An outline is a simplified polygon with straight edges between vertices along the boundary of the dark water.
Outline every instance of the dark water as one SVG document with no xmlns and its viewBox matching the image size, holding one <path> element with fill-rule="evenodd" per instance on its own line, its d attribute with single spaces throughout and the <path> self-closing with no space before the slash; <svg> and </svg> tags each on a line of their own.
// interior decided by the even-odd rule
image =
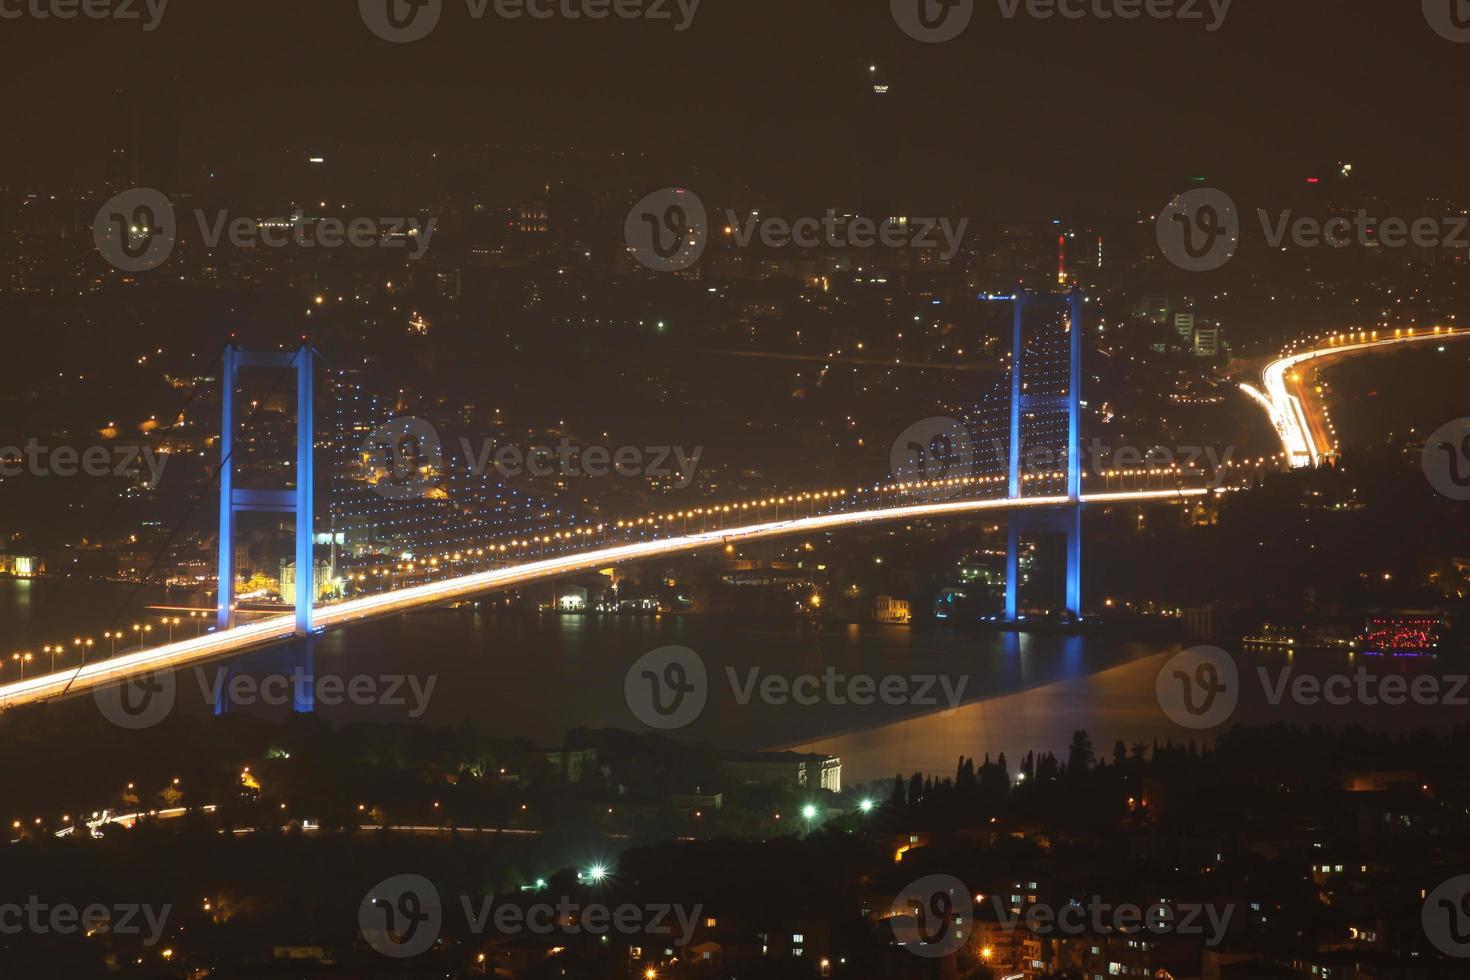
<svg viewBox="0 0 1470 980">
<path fill-rule="evenodd" d="M 669 734 L 726 749 L 798 748 L 831 752 L 843 758 L 845 782 L 884 778 L 900 771 L 952 772 L 959 756 L 1005 752 L 1012 760 L 1032 749 L 1063 753 L 1074 729 L 1087 729 L 1103 755 L 1115 741 L 1208 739 L 1222 730 L 1183 729 L 1162 711 L 1154 687 L 1162 667 L 1178 646 L 1093 636 L 982 634 L 877 625 L 810 625 L 696 617 L 557 616 L 463 608 L 432 610 L 328 633 L 310 641 L 236 659 L 229 664 L 247 683 L 270 675 L 289 676 L 309 649 L 317 676 L 359 685 L 357 698 L 318 691 L 317 713 L 333 722 L 410 720 L 441 727 L 470 723 L 482 731 L 556 746 L 573 727 L 649 730 L 624 693 L 630 669 L 647 652 L 672 644 L 695 650 L 708 676 L 708 703 L 693 721 Z M 1401 660 L 1333 654 L 1232 653 L 1248 680 L 1231 723 L 1357 724 L 1389 731 L 1452 727 L 1470 717 L 1467 707 L 1271 704 L 1256 677 L 1259 666 L 1321 676 L 1363 669 L 1382 674 L 1453 676 L 1466 670 L 1456 658 Z M 131 590 L 119 586 L 0 581 L 0 632 L 7 651 L 103 630 Z M 208 712 L 223 664 L 179 672 L 177 711 Z M 860 676 L 891 685 L 892 703 L 855 703 L 850 682 Z M 285 714 L 280 684 L 269 705 L 252 686 L 235 710 Z M 788 684 L 810 676 L 811 705 L 789 696 Z M 182 601 L 156 593 L 138 599 Z M 0 677 L 19 676 L 9 664 Z M 760 693 L 774 683 L 775 699 Z"/>
<path fill-rule="evenodd" d="M 388 704 L 329 703 L 319 697 L 318 712 L 331 721 L 416 719 L 435 726 L 471 722 L 479 729 L 555 746 L 574 727 L 646 729 L 625 697 L 625 680 L 634 662 L 655 648 L 677 644 L 695 651 L 706 666 L 710 694 L 703 712 L 676 735 L 731 749 L 768 748 L 863 730 L 954 706 L 1075 678 L 1156 652 L 1157 647 L 1094 638 L 967 634 L 950 630 L 923 632 L 887 625 L 812 625 L 674 616 L 558 616 L 462 608 L 432 610 L 331 632 L 309 642 L 318 676 L 371 679 Z M 113 625 L 113 611 L 133 601 L 119 622 L 148 621 L 145 602 L 187 603 L 187 597 L 110 585 L 0 581 L 0 633 L 7 647 L 39 649 L 41 643 L 100 633 Z M 307 646 L 298 644 L 233 660 L 229 666 L 250 677 L 291 672 Z M 202 711 L 211 703 L 221 664 L 180 672 L 180 709 Z M 761 686 L 775 682 L 781 690 L 805 675 L 820 683 L 794 693 L 815 695 L 816 704 L 802 704 L 794 697 L 763 698 Z M 890 685 L 886 698 L 876 689 L 868 705 L 848 684 L 859 675 Z M 193 635 L 187 620 L 177 635 Z"/>
<path fill-rule="evenodd" d="M 126 628 L 148 616 L 147 605 L 164 602 L 183 602 L 188 599 L 182 592 L 170 597 L 165 590 L 108 583 L 46 579 L 31 580 L 0 578 L 0 649 L 7 656 L 16 649 L 36 649 L 54 642 L 70 643 L 77 636 L 101 637 L 102 633 L 117 627 Z M 159 612 L 151 615 L 153 624 L 163 615 Z"/>
<path fill-rule="evenodd" d="M 705 666 L 709 695 L 702 713 L 674 734 L 724 748 L 749 749 L 777 747 L 935 713 L 949 705 L 1007 694 L 1080 676 L 1156 652 L 1156 647 L 1079 638 L 963 635 L 955 632 L 920 633 L 894 626 L 809 626 L 687 617 L 608 617 L 486 613 L 467 609 L 424 612 L 326 634 L 312 642 L 317 674 L 379 677 L 404 673 L 418 680 L 420 691 L 435 682 L 422 720 L 445 726 L 470 721 L 478 728 L 554 745 L 575 727 L 647 730 L 624 692 L 630 669 L 647 652 L 670 645 L 693 649 Z M 318 706 L 325 718 L 408 718 L 414 706 L 341 707 Z M 846 684 L 858 675 L 893 684 L 892 697 L 859 704 Z M 785 694 L 786 685 L 805 675 L 820 683 L 805 690 L 816 703 L 804 704 Z M 776 698 L 762 697 L 761 687 L 776 683 Z"/>
</svg>

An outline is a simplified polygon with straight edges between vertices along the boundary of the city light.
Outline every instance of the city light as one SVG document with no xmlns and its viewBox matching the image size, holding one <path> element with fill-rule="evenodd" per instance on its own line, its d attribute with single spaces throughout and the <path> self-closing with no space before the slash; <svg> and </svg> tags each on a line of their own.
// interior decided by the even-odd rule
<svg viewBox="0 0 1470 980">
<path fill-rule="evenodd" d="M 0 720 L 5 749 L 0 959 L 12 973 L 78 980 L 271 976 L 727 978 L 1447 978 L 1470 959 L 1470 781 L 1463 776 L 1470 663 L 1470 350 L 1470 200 L 1461 185 L 1470 2 L 1232 5 L 1230 0 L 893 0 L 857 6 L 672 0 L 359 0 L 284 18 L 270 5 L 117 0 L 0 0 L 12 105 L 0 199 L 0 293 L 9 369 L 0 404 Z M 1372 70 L 1333 69 L 1332 50 Z"/>
</svg>

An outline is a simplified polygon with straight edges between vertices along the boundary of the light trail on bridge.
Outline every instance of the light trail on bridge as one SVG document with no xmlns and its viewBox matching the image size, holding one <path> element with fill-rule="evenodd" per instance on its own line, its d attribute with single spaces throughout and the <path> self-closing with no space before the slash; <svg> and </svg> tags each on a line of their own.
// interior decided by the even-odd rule
<svg viewBox="0 0 1470 980">
<path fill-rule="evenodd" d="M 1456 332 L 1452 329 L 1437 327 L 1422 333 L 1414 331 L 1397 331 L 1394 337 L 1331 346 L 1288 356 L 1272 362 L 1263 371 L 1264 392 L 1250 384 L 1242 383 L 1240 388 L 1267 412 L 1283 446 L 1289 465 L 1294 468 L 1317 466 L 1332 450 L 1332 446 L 1320 445 L 1314 433 L 1308 409 L 1288 388 L 1288 379 L 1299 365 L 1322 358 L 1371 351 L 1393 346 L 1470 337 L 1470 331 Z"/>
<path fill-rule="evenodd" d="M 1019 499 L 968 499 L 819 515 L 607 547 L 409 587 L 318 607 L 314 613 L 317 632 L 454 601 L 505 588 L 513 588 L 612 565 L 733 544 L 868 524 L 1067 506 L 1071 501 L 1063 495 Z M 293 616 L 279 616 L 186 640 L 124 654 L 68 670 L 0 686 L 0 710 L 74 696 L 161 670 L 174 670 L 290 640 L 296 635 Z M 1083 495 L 1083 504 L 1170 502 L 1228 492 L 1219 488 L 1181 488 L 1172 490 L 1119 492 Z"/>
</svg>

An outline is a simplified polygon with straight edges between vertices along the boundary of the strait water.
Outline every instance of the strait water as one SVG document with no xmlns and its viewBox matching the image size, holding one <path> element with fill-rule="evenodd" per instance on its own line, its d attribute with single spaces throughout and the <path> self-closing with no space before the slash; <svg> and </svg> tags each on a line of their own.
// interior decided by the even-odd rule
<svg viewBox="0 0 1470 980">
<path fill-rule="evenodd" d="M 695 720 L 669 734 L 724 749 L 794 748 L 835 753 L 844 761 L 844 782 L 890 778 L 897 772 L 953 773 L 958 756 L 1005 752 L 1012 761 L 1031 749 L 1063 753 L 1074 729 L 1089 730 L 1101 755 L 1116 741 L 1206 740 L 1220 729 L 1196 731 L 1180 727 L 1161 710 L 1155 688 L 1161 667 L 1179 647 L 1096 636 L 977 634 L 943 628 L 927 631 L 884 625 L 819 625 L 681 616 L 614 617 L 535 614 L 467 608 L 430 610 L 328 633 L 309 642 L 318 678 L 356 679 L 366 697 L 318 697 L 318 713 L 332 722 L 409 720 L 436 726 L 472 725 L 484 731 L 554 746 L 574 727 L 650 730 L 631 707 L 624 686 L 634 662 L 653 649 L 675 644 L 696 651 L 708 674 L 708 701 Z M 1270 688 L 1284 676 L 1350 674 L 1450 677 L 1439 690 L 1447 696 L 1465 665 L 1449 658 L 1400 660 L 1345 655 L 1256 653 L 1239 655 L 1243 694 L 1231 721 L 1258 725 L 1280 720 L 1408 731 L 1418 727 L 1444 729 L 1465 721 L 1470 709 L 1456 705 L 1305 705 L 1290 697 L 1271 704 Z M 188 598 L 105 584 L 0 581 L 0 650 L 7 658 L 0 680 L 20 676 L 8 652 L 89 635 L 159 618 L 144 609 L 147 603 L 189 604 Z M 223 664 L 179 672 L 177 711 L 208 712 Z M 250 678 L 290 674 L 309 646 L 298 644 L 233 660 L 230 667 Z M 256 701 L 237 710 L 285 713 L 245 689 Z M 856 703 L 887 684 L 890 695 Z M 854 678 L 872 678 L 875 688 L 852 687 Z M 186 615 L 177 635 L 193 635 Z"/>
</svg>

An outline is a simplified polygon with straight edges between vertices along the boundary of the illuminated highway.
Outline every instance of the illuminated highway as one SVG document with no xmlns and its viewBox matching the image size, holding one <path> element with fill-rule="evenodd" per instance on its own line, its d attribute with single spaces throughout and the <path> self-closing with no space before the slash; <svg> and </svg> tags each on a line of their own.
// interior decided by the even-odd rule
<svg viewBox="0 0 1470 980">
<path fill-rule="evenodd" d="M 462 599 L 499 589 L 516 587 L 627 562 L 712 547 L 868 524 L 1067 505 L 1064 495 L 1016 500 L 1005 498 L 959 500 L 819 515 L 606 547 L 400 589 L 318 607 L 314 617 L 318 629 L 334 628 Z M 231 629 L 125 654 L 66 670 L 0 686 L 0 709 L 73 696 L 161 669 L 176 669 L 288 640 L 294 635 L 294 617 L 279 616 Z M 1088 504 L 1166 502 L 1228 491 L 1203 488 L 1087 494 L 1081 499 Z"/>
<path fill-rule="evenodd" d="M 1318 359 L 1366 352 L 1403 345 L 1465 338 L 1470 335 L 1470 331 L 1458 332 L 1440 327 L 1422 332 L 1396 331 L 1393 337 L 1350 342 L 1353 336 L 1376 336 L 1377 332 L 1345 335 L 1349 341 L 1285 357 L 1270 363 L 1263 372 L 1264 392 L 1249 384 L 1242 383 L 1241 388 L 1267 412 L 1277 432 L 1290 465 L 1297 468 L 1319 465 L 1324 457 L 1334 452 L 1326 427 L 1312 415 L 1312 407 L 1289 388 L 1301 380 L 1296 370 L 1300 365 Z"/>
</svg>

